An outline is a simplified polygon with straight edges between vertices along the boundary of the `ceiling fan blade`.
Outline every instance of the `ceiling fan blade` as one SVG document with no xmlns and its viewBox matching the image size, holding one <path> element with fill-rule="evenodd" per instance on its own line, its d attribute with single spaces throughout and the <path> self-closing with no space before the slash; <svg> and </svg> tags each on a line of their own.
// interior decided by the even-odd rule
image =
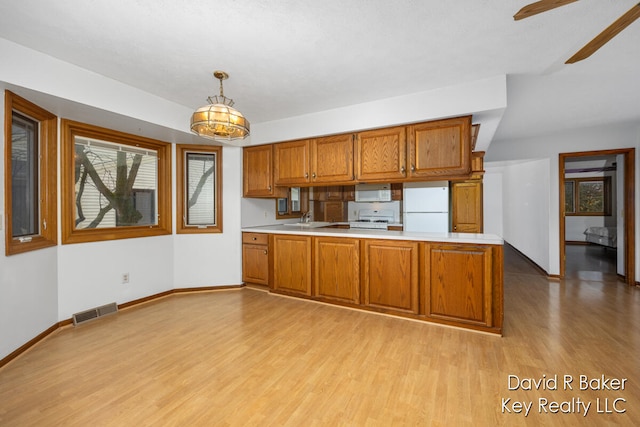
<svg viewBox="0 0 640 427">
<path fill-rule="evenodd" d="M 608 27 L 565 62 L 567 64 L 571 64 L 586 59 L 615 36 L 640 17 L 640 3 L 638 3 Z"/>
<path fill-rule="evenodd" d="M 546 11 L 551 10 L 564 5 L 577 1 L 578 0 L 541 0 L 536 2 L 535 2 L 528 5 L 519 10 L 514 16 L 514 19 L 517 20 L 523 19 Z"/>
</svg>

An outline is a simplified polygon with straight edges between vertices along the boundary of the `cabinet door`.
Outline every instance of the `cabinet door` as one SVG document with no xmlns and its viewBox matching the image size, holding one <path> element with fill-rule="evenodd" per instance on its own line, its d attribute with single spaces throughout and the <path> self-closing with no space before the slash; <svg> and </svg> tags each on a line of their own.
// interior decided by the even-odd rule
<svg viewBox="0 0 640 427">
<path fill-rule="evenodd" d="M 459 118 L 436 121 L 409 126 L 408 133 L 410 152 L 410 178 L 469 176 L 471 169 L 471 136 L 470 132 L 471 126 L 471 115 Z"/>
<path fill-rule="evenodd" d="M 242 244 L 243 258 L 243 281 L 245 282 L 268 285 L 268 246 L 266 245 Z"/>
<path fill-rule="evenodd" d="M 403 179 L 406 177 L 406 136 L 405 127 L 396 127 L 358 133 L 356 139 L 355 160 L 356 176 L 357 179 L 363 181 L 383 181 Z"/>
<path fill-rule="evenodd" d="M 270 197 L 274 195 L 272 160 L 272 145 L 262 145 L 264 146 L 245 147 L 243 150 L 243 195 L 246 197 Z"/>
<path fill-rule="evenodd" d="M 353 170 L 353 134 L 347 134 L 321 138 L 314 140 L 311 144 L 311 180 L 315 183 L 323 183 L 353 181 L 354 177 Z"/>
<path fill-rule="evenodd" d="M 485 326 L 493 327 L 492 304 L 492 246 L 486 246 L 439 244 L 425 244 L 424 276 L 425 284 L 424 300 L 425 314 L 430 317 Z"/>
<path fill-rule="evenodd" d="M 482 201 L 483 197 L 482 185 L 482 181 L 478 180 L 472 181 L 452 182 L 451 187 L 452 227 L 452 231 L 456 232 L 483 233 L 483 205 Z"/>
<path fill-rule="evenodd" d="M 311 296 L 311 281 L 312 277 L 311 266 L 311 237 L 295 235 L 273 235 L 272 247 L 273 255 L 273 280 L 271 281 L 272 289 L 289 293 Z"/>
<path fill-rule="evenodd" d="M 418 243 L 405 241 L 373 240 L 364 240 L 364 254 L 363 289 L 364 305 L 374 307 L 417 314 L 419 310 L 418 287 Z"/>
<path fill-rule="evenodd" d="M 309 155 L 309 140 L 296 141 L 274 144 L 274 163 L 275 185 L 291 186 L 308 184 L 310 182 L 309 167 L 310 162 Z"/>
<path fill-rule="evenodd" d="M 339 222 L 346 221 L 346 203 L 339 201 L 341 202 L 324 202 L 324 221 L 333 222 Z"/>
<path fill-rule="evenodd" d="M 314 279 L 315 287 L 314 296 L 356 304 L 360 303 L 360 241 L 356 239 L 321 237 L 315 239 L 315 256 Z"/>
</svg>

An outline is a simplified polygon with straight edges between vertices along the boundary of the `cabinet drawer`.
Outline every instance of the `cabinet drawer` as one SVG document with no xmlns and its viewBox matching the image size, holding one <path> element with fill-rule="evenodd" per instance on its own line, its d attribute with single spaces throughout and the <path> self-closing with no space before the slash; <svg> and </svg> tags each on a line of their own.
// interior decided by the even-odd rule
<svg viewBox="0 0 640 427">
<path fill-rule="evenodd" d="M 268 234 L 264 233 L 243 233 L 242 243 L 247 243 L 267 245 L 268 243 Z"/>
</svg>

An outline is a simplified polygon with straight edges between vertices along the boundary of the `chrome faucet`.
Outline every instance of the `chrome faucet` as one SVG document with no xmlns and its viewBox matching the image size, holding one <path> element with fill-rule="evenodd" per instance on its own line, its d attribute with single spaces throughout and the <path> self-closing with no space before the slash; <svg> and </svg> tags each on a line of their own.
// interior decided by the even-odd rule
<svg viewBox="0 0 640 427">
<path fill-rule="evenodd" d="M 311 218 L 311 212 L 304 212 L 306 213 L 302 213 L 301 219 L 301 223 L 306 223 L 310 222 Z"/>
</svg>

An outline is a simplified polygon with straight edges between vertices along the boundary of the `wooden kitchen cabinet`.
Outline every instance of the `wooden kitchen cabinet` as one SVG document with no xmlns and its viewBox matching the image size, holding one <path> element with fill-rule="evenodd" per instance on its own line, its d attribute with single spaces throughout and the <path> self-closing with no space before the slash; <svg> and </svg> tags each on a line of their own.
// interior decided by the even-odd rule
<svg viewBox="0 0 640 427">
<path fill-rule="evenodd" d="M 270 197 L 268 198 L 280 197 L 282 193 L 287 189 L 276 188 L 274 184 L 273 167 L 273 144 L 243 148 L 243 197 Z"/>
<path fill-rule="evenodd" d="M 247 283 L 251 283 L 268 286 L 269 284 L 268 243 L 268 235 L 260 233 L 242 233 L 242 267 L 243 281 Z"/>
<path fill-rule="evenodd" d="M 259 245 L 268 246 L 268 283 L 272 292 L 350 306 L 386 314 L 498 334 L 502 334 L 504 298 L 503 282 L 504 256 L 502 243 L 451 243 L 422 240 L 400 240 L 380 238 L 358 238 L 323 235 L 310 236 L 305 232 L 288 234 L 243 232 L 243 274 L 250 276 L 244 280 L 253 284 L 261 274 L 251 273 L 252 266 L 247 264 L 248 259 L 258 259 L 265 252 L 254 254 L 244 248 Z M 264 272 L 264 263 L 255 262 L 255 270 Z M 483 238 L 473 236 L 473 242 Z"/>
<path fill-rule="evenodd" d="M 363 282 L 363 305 L 386 310 L 418 314 L 419 310 L 418 285 L 419 258 L 418 253 L 418 243 L 410 241 L 382 240 L 367 240 L 362 241 L 364 245 Z"/>
<path fill-rule="evenodd" d="M 317 183 L 329 183 L 352 182 L 354 178 L 353 169 L 353 134 L 346 134 L 315 139 L 303 140 L 274 144 L 274 156 L 275 184 L 283 186 L 310 185 Z"/>
<path fill-rule="evenodd" d="M 309 148 L 310 140 L 294 141 L 274 144 L 274 181 L 275 185 L 286 186 L 295 186 L 308 184 L 310 182 L 309 165 Z"/>
<path fill-rule="evenodd" d="M 353 134 L 344 134 L 314 139 L 310 145 L 311 153 L 310 159 L 311 179 L 312 183 L 326 183 L 351 182 L 354 180 L 353 139 Z"/>
<path fill-rule="evenodd" d="M 347 220 L 347 203 L 340 201 L 314 201 L 314 215 L 313 219 L 316 221 L 331 222 L 343 222 Z"/>
<path fill-rule="evenodd" d="M 501 304 L 501 299 L 497 299 L 503 289 L 494 289 L 493 283 L 501 287 L 502 280 L 494 277 L 494 251 L 501 251 L 502 248 L 487 246 L 466 244 L 462 245 L 438 243 L 425 243 L 424 252 L 424 272 L 425 290 L 423 294 L 423 303 L 425 314 L 431 318 L 486 327 L 501 326 L 502 319 Z M 496 309 L 494 313 L 494 304 Z"/>
<path fill-rule="evenodd" d="M 469 176 L 471 172 L 471 116 L 465 116 L 456 118 L 429 122 L 408 126 L 409 166 L 409 177 L 413 179 L 418 178 L 428 178 Z"/>
<path fill-rule="evenodd" d="M 385 182 L 402 180 L 406 179 L 406 128 L 402 126 L 361 132 L 356 135 L 355 162 L 355 173 L 357 181 L 368 182 Z"/>
<path fill-rule="evenodd" d="M 314 241 L 315 258 L 314 275 L 315 288 L 314 297 L 355 304 L 360 304 L 360 240 L 348 238 L 316 237 Z"/>
<path fill-rule="evenodd" d="M 342 201 L 344 198 L 343 189 L 345 188 L 342 186 L 313 186 L 313 200 L 322 201 Z"/>
<path fill-rule="evenodd" d="M 481 180 L 471 180 L 467 181 L 451 182 L 451 226 L 453 232 L 474 233 L 483 233 L 483 185 Z"/>
<path fill-rule="evenodd" d="M 271 287 L 274 291 L 305 296 L 311 296 L 312 270 L 312 250 L 311 237 L 299 235 L 285 235 L 275 234 L 270 237 L 270 245 L 272 252 L 273 261 L 272 268 L 270 272 L 270 279 Z"/>
</svg>

